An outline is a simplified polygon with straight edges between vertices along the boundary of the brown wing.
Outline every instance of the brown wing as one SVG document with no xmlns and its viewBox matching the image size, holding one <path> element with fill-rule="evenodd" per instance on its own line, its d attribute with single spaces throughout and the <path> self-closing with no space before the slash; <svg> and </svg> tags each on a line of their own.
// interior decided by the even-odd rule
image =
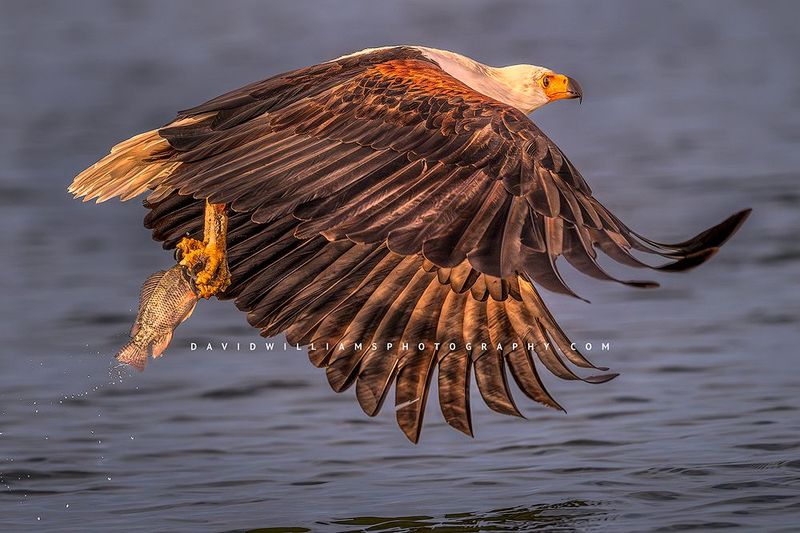
<svg viewBox="0 0 800 533">
<path fill-rule="evenodd" d="M 230 213 L 228 247 L 233 284 L 223 296 L 248 313 L 248 321 L 266 337 L 285 332 L 290 343 L 315 346 L 309 357 L 316 366 L 325 367 L 330 384 L 338 393 L 356 384 L 358 402 L 369 416 L 377 415 L 394 381 L 398 423 L 414 443 L 419 437 L 429 386 L 437 366 L 439 403 L 449 425 L 472 435 L 469 401 L 470 372 L 474 368 L 479 390 L 487 405 L 498 412 L 521 416 L 511 398 L 507 371 L 526 396 L 551 407 L 561 408 L 543 386 L 535 360 L 562 379 L 581 379 L 568 368 L 569 362 L 585 368 L 596 368 L 574 349 L 529 282 L 516 276 L 503 280 L 476 272 L 466 260 L 454 268 L 439 268 L 419 254 L 403 255 L 391 252 L 384 243 L 361 244 L 345 239 L 331 242 L 321 236 L 302 240 L 292 235 L 301 222 L 290 216 L 264 224 L 253 223 L 248 213 Z M 183 235 L 202 236 L 202 201 L 174 193 L 158 203 L 149 205 L 146 226 L 154 229 L 154 237 L 171 249 Z M 614 377 L 616 373 L 586 378 L 587 382 L 600 382 Z"/>
<path fill-rule="evenodd" d="M 234 283 L 226 292 L 266 336 L 286 331 L 290 341 L 316 346 L 311 361 L 326 368 L 333 388 L 343 390 L 354 382 L 360 404 L 369 415 L 376 414 L 395 380 L 398 421 L 409 439 L 417 441 L 434 366 L 438 366 L 439 398 L 448 423 L 470 434 L 468 391 L 470 370 L 474 370 L 480 393 L 493 410 L 519 415 L 508 390 L 506 367 L 528 397 L 557 408 L 540 382 L 532 354 L 551 372 L 564 379 L 578 379 L 563 359 L 582 367 L 593 366 L 571 347 L 531 283 L 572 295 L 555 266 L 559 255 L 584 273 L 602 279 L 614 279 L 597 265 L 595 247 L 627 265 L 644 266 L 630 250 L 660 255 L 671 261 L 659 269 L 682 270 L 703 262 L 732 234 L 747 214 L 742 212 L 685 243 L 662 245 L 633 233 L 594 199 L 582 177 L 554 144 L 522 113 L 471 90 L 407 48 L 347 59 L 272 78 L 182 113 L 174 123 L 127 145 L 78 177 L 71 190 L 88 198 L 128 197 L 143 188 L 152 190 L 146 223 L 169 248 L 185 233 L 200 233 L 200 198 L 230 205 L 229 259 Z M 403 350 L 403 342 L 427 341 L 423 348 Z M 623 281 L 634 286 L 655 286 L 653 282 Z M 391 349 L 371 349 L 373 340 L 378 346 L 393 342 Z M 587 378 L 594 383 L 614 376 Z"/>
</svg>

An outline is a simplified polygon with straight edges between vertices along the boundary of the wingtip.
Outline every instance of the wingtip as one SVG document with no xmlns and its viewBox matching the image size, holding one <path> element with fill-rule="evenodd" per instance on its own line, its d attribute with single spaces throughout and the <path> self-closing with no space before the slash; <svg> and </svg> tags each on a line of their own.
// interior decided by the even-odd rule
<svg viewBox="0 0 800 533">
<path fill-rule="evenodd" d="M 661 286 L 659 282 L 648 280 L 629 280 L 622 283 L 636 288 L 651 289 L 658 288 Z"/>
<path fill-rule="evenodd" d="M 470 420 L 469 424 L 465 425 L 461 423 L 461 420 L 453 420 L 445 419 L 445 422 L 451 427 L 470 438 L 474 438 L 473 428 Z"/>
<path fill-rule="evenodd" d="M 415 445 L 418 445 L 421 434 L 421 431 L 406 431 L 406 428 L 400 426 L 403 433 L 410 442 Z"/>
<path fill-rule="evenodd" d="M 719 247 L 712 247 L 692 253 L 674 262 L 657 267 L 657 270 L 665 272 L 680 272 L 692 269 L 706 262 L 719 251 Z"/>
<path fill-rule="evenodd" d="M 635 232 L 631 233 L 650 247 L 652 252 L 673 260 L 673 262 L 658 266 L 646 265 L 650 268 L 661 271 L 670 272 L 686 271 L 694 268 L 707 261 L 718 252 L 721 247 L 734 235 L 752 213 L 752 208 L 746 208 L 729 216 L 721 222 L 682 242 L 670 244 L 660 243 L 649 239 Z"/>
<path fill-rule="evenodd" d="M 727 229 L 727 234 L 723 240 L 717 245 L 720 246 L 729 239 L 732 235 L 736 233 L 752 213 L 753 209 L 751 208 L 745 208 L 735 213 L 727 218 L 715 227 Z"/>
<path fill-rule="evenodd" d="M 735 233 L 744 223 L 750 216 L 753 212 L 753 208 L 746 208 L 733 215 L 731 218 L 733 218 L 736 220 L 736 224 L 734 228 L 731 233 L 731 235 Z"/>
<path fill-rule="evenodd" d="M 588 383 L 595 384 L 605 383 L 614 379 L 619 376 L 619 373 L 610 373 L 604 374 L 590 376 L 582 380 Z"/>
<path fill-rule="evenodd" d="M 690 254 L 712 249 L 718 249 L 732 237 L 752 213 L 752 208 L 746 208 L 729 216 L 721 222 L 702 232 L 691 239 L 675 246 L 685 247 L 687 252 Z"/>
</svg>

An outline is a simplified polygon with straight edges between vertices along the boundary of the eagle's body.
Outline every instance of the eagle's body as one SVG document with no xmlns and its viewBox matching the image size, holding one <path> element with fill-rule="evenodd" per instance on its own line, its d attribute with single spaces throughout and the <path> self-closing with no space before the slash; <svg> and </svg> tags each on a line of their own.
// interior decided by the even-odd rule
<svg viewBox="0 0 800 533">
<path fill-rule="evenodd" d="M 257 82 L 180 113 L 172 123 L 117 145 L 111 154 L 77 177 L 69 190 L 88 199 L 129 198 L 148 191 L 145 225 L 170 249 L 186 237 L 203 236 L 205 203 L 227 206 L 227 256 L 231 285 L 217 297 L 234 300 L 264 336 L 285 332 L 290 343 L 313 344 L 312 363 L 326 368 L 331 385 L 339 392 L 355 383 L 358 400 L 367 414 L 376 415 L 394 381 L 398 423 L 413 442 L 418 439 L 428 391 L 437 366 L 439 401 L 447 423 L 470 435 L 469 383 L 472 370 L 484 401 L 497 412 L 520 415 L 509 393 L 506 368 L 527 397 L 559 409 L 539 379 L 538 363 L 561 378 L 600 382 L 615 374 L 579 378 L 568 365 L 596 368 L 577 352 L 544 305 L 533 284 L 571 295 L 555 265 L 559 256 L 584 273 L 600 279 L 614 279 L 596 263 L 596 248 L 625 265 L 648 267 L 630 252 L 634 250 L 668 258 L 660 270 L 683 270 L 704 262 L 736 230 L 748 213 L 743 212 L 683 243 L 654 243 L 630 230 L 594 198 L 588 185 L 562 152 L 525 115 L 551 100 L 581 96 L 580 88 L 570 79 L 538 66 L 521 65 L 497 69 L 449 52 L 404 45 L 368 50 Z M 621 281 L 634 286 L 655 286 L 653 282 Z"/>
</svg>

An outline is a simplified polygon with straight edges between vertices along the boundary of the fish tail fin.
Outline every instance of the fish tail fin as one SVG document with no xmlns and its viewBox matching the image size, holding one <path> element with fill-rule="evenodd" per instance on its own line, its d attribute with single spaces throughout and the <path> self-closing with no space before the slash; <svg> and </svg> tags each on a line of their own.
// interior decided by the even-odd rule
<svg viewBox="0 0 800 533">
<path fill-rule="evenodd" d="M 143 371 L 147 362 L 148 352 L 147 346 L 143 348 L 134 343 L 134 341 L 129 341 L 118 353 L 115 357 L 121 363 L 129 365 L 133 367 L 139 371 Z"/>
</svg>

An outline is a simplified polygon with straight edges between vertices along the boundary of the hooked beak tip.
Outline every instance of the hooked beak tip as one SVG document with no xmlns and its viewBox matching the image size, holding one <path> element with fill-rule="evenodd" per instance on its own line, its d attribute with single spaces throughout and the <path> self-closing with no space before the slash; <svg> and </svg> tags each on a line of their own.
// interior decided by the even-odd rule
<svg viewBox="0 0 800 533">
<path fill-rule="evenodd" d="M 583 93 L 582 89 L 580 85 L 577 81 L 572 78 L 567 77 L 567 85 L 566 89 L 570 95 L 570 98 L 578 98 L 581 105 L 583 97 Z"/>
</svg>

